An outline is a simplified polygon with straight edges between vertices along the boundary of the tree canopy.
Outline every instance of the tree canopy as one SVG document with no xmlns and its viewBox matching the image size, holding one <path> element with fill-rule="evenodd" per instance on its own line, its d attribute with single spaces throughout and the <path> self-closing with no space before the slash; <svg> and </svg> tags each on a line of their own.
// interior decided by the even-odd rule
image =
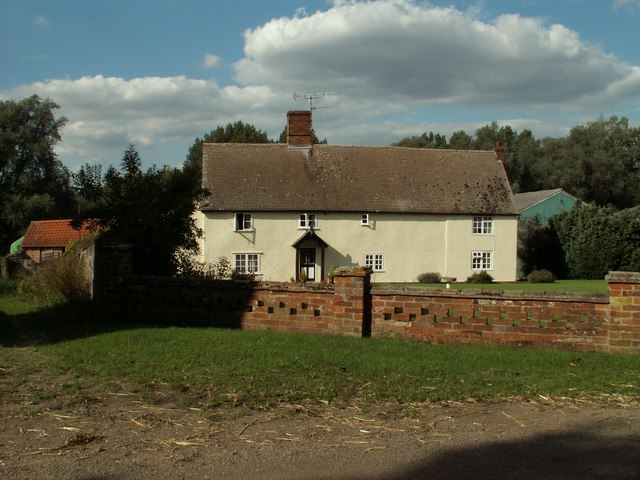
<svg viewBox="0 0 640 480">
<path fill-rule="evenodd" d="M 506 153 L 506 169 L 514 192 L 522 192 L 561 188 L 583 200 L 601 205 L 612 205 L 620 210 L 640 204 L 640 127 L 630 127 L 627 119 L 613 116 L 608 119 L 601 118 L 596 121 L 574 127 L 566 137 L 536 139 L 530 130 L 515 131 L 509 126 L 498 127 L 497 122 L 478 128 L 472 137 L 463 131 L 454 132 L 447 143 L 445 136 L 431 132 L 401 140 L 393 145 L 424 148 L 475 149 L 494 149 L 497 140 L 503 143 Z"/>
<path fill-rule="evenodd" d="M 201 183 L 202 167 L 203 143 L 270 143 L 267 133 L 260 130 L 250 124 L 246 124 L 241 121 L 227 124 L 225 127 L 220 126 L 206 134 L 201 138 L 197 137 L 189 149 L 183 168 L 188 173 L 192 175 L 198 185 Z"/>
<path fill-rule="evenodd" d="M 124 153 L 120 170 L 110 167 L 102 179 L 98 170 L 86 164 L 74 178 L 77 191 L 87 206 L 85 214 L 98 220 L 106 235 L 121 241 L 131 242 L 134 246 L 134 269 L 137 274 L 148 275 L 174 275 L 178 266 L 178 254 L 186 252 L 197 253 L 200 232 L 193 216 L 203 192 L 199 187 L 195 187 L 189 175 L 182 170 L 168 167 L 158 168 L 154 166 L 143 172 L 141 159 L 134 146 L 130 145 Z"/>
<path fill-rule="evenodd" d="M 2 253 L 8 251 L 10 243 L 17 239 L 24 231 L 31 220 L 51 218 L 70 215 L 73 208 L 73 197 L 69 182 L 70 176 L 68 171 L 58 159 L 53 148 L 61 139 L 61 132 L 67 120 L 63 117 L 55 115 L 59 107 L 54 101 L 34 95 L 19 101 L 0 101 L 0 249 Z"/>
</svg>

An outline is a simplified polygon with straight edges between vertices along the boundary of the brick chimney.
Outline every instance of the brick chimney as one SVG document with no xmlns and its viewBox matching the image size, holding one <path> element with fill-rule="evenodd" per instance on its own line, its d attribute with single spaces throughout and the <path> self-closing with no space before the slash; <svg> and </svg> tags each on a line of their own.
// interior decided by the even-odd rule
<svg viewBox="0 0 640 480">
<path fill-rule="evenodd" d="M 503 165 L 506 164 L 506 156 L 505 149 L 501 141 L 497 140 L 495 144 L 495 152 L 497 159 L 503 163 Z"/>
<path fill-rule="evenodd" d="M 312 127 L 312 116 L 311 111 L 289 111 L 287 114 L 287 143 L 290 148 L 310 148 L 312 145 L 312 137 L 311 133 Z"/>
</svg>

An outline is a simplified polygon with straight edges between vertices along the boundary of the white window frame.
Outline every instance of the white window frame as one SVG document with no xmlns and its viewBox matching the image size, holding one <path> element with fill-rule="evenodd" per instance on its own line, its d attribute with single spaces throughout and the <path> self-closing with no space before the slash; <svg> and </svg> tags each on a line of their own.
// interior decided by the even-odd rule
<svg viewBox="0 0 640 480">
<path fill-rule="evenodd" d="M 238 273 L 251 273 L 260 274 L 261 270 L 260 266 L 261 262 L 261 253 L 257 252 L 233 252 L 233 266 L 234 270 Z M 250 266 L 254 266 L 255 269 L 251 269 Z"/>
<path fill-rule="evenodd" d="M 384 253 L 365 253 L 364 258 L 364 263 L 366 267 L 370 267 L 373 272 L 384 272 L 385 270 Z"/>
<path fill-rule="evenodd" d="M 366 226 L 370 225 L 370 218 L 368 213 L 362 213 L 361 216 L 361 224 L 362 226 Z"/>
<path fill-rule="evenodd" d="M 494 221 L 492 216 L 474 216 L 472 222 L 472 231 L 474 235 L 493 235 L 493 227 Z"/>
<path fill-rule="evenodd" d="M 299 213 L 298 228 L 301 229 L 318 229 L 318 219 L 316 213 Z"/>
<path fill-rule="evenodd" d="M 253 223 L 253 216 L 251 213 L 243 212 L 237 212 L 234 216 L 234 231 L 241 232 L 246 232 L 254 230 Z"/>
<path fill-rule="evenodd" d="M 493 270 L 493 251 L 472 251 L 471 266 L 473 271 L 486 271 Z"/>
</svg>

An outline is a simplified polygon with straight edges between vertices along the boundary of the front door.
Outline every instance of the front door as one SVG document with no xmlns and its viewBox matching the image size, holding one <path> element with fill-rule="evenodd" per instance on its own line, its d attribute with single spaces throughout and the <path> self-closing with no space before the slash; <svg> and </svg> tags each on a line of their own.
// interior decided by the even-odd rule
<svg viewBox="0 0 640 480">
<path fill-rule="evenodd" d="M 307 281 L 315 281 L 316 250 L 315 248 L 299 248 L 299 257 L 300 261 L 299 270 L 299 275 L 303 271 L 306 275 Z"/>
</svg>

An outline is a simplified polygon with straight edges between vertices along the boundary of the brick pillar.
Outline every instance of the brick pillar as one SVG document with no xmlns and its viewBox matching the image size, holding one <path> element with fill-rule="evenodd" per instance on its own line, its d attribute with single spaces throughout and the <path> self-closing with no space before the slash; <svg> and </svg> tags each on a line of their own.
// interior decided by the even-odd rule
<svg viewBox="0 0 640 480">
<path fill-rule="evenodd" d="M 367 268 L 359 267 L 337 267 L 334 272 L 335 293 L 334 304 L 334 316 L 339 326 L 340 331 L 338 333 L 350 336 L 370 336 L 371 326 L 370 287 L 370 272 Z"/>
<path fill-rule="evenodd" d="M 132 276 L 133 272 L 133 245 L 122 243 L 111 243 L 98 239 L 95 244 L 94 264 L 93 297 L 95 301 L 114 311 L 123 311 L 125 305 L 124 288 L 126 279 Z"/>
<path fill-rule="evenodd" d="M 610 303 L 609 308 L 609 352 L 616 352 L 640 354 L 640 273 L 634 272 L 609 272 L 606 278 L 609 284 Z"/>
</svg>

